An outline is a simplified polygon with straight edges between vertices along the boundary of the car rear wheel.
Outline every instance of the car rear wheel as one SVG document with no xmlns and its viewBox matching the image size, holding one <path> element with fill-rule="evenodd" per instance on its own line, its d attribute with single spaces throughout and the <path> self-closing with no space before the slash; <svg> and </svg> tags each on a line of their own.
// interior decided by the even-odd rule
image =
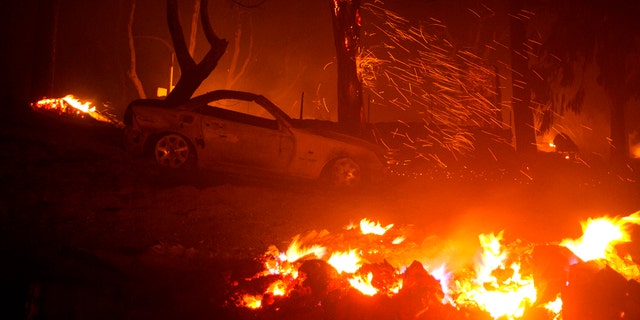
<svg viewBox="0 0 640 320">
<path fill-rule="evenodd" d="M 161 168 L 180 169 L 187 167 L 193 156 L 191 147 L 187 140 L 183 136 L 176 134 L 166 134 L 158 139 L 154 148 L 154 154 L 156 162 Z"/>
<path fill-rule="evenodd" d="M 359 165 L 351 159 L 346 157 L 344 158 L 340 158 L 333 161 L 326 167 L 323 176 L 324 180 L 331 186 L 341 188 L 354 188 L 360 185 L 362 178 L 362 173 Z"/>
</svg>

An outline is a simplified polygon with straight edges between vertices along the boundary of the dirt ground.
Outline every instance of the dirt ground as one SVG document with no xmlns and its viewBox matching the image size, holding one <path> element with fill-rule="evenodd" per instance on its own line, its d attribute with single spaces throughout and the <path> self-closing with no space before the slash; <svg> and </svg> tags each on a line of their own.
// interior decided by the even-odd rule
<svg viewBox="0 0 640 320">
<path fill-rule="evenodd" d="M 0 252 L 2 256 L 0 284 L 4 299 L 0 305 L 0 317 L 7 319 L 207 319 L 235 318 L 239 315 L 223 305 L 228 298 L 230 281 L 253 275 L 260 266 L 253 260 L 273 244 L 283 250 L 295 234 L 325 229 L 332 233 L 340 232 L 343 227 L 364 217 L 411 228 L 417 237 L 446 239 L 475 238 L 479 233 L 505 231 L 506 237 L 537 243 L 553 242 L 580 235 L 580 220 L 605 215 L 627 215 L 640 209 L 640 188 L 635 179 L 562 165 L 538 164 L 536 174 L 530 177 L 487 179 L 480 173 L 469 173 L 466 179 L 437 179 L 391 176 L 382 183 L 352 192 L 336 192 L 298 181 L 281 181 L 212 175 L 183 179 L 161 175 L 146 161 L 129 157 L 121 146 L 121 129 L 84 121 L 72 121 L 36 114 L 26 109 L 5 115 L 0 134 L 2 192 L 0 196 Z"/>
</svg>

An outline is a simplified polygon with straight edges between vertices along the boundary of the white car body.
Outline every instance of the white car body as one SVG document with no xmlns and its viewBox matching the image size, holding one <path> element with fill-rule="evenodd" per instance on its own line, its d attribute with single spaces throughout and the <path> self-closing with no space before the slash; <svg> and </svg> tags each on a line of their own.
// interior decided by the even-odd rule
<svg viewBox="0 0 640 320">
<path fill-rule="evenodd" d="M 362 179 L 370 179 L 383 170 L 383 149 L 379 146 L 362 139 L 320 128 L 319 122 L 295 120 L 286 115 L 282 110 L 261 95 L 238 91 L 218 90 L 196 97 L 177 107 L 169 107 L 161 100 L 136 100 L 129 105 L 125 117 L 128 146 L 137 153 L 144 154 L 155 153 L 160 165 L 162 156 L 169 156 L 167 144 L 159 141 L 168 135 L 177 139 L 183 138 L 188 144 L 188 159 L 179 158 L 166 162 L 164 166 L 178 168 L 188 164 L 186 160 L 195 162 L 198 169 L 239 173 L 262 173 L 309 179 L 317 179 L 323 176 L 340 175 L 333 184 L 343 184 L 360 183 Z"/>
</svg>

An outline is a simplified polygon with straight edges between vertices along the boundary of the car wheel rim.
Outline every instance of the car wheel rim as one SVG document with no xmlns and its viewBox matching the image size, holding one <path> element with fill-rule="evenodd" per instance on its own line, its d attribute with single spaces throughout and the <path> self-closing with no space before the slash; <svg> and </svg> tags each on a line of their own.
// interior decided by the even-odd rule
<svg viewBox="0 0 640 320">
<path fill-rule="evenodd" d="M 189 158 L 189 147 L 187 141 L 179 135 L 172 134 L 170 135 L 166 135 L 159 139 L 155 147 L 155 157 L 157 162 L 161 167 L 176 168 L 181 168 L 186 164 Z"/>
<path fill-rule="evenodd" d="M 332 179 L 334 185 L 346 187 L 353 186 L 357 185 L 360 181 L 361 176 L 359 166 L 355 162 L 347 158 L 336 160 L 336 162 L 333 165 L 333 172 Z"/>
</svg>

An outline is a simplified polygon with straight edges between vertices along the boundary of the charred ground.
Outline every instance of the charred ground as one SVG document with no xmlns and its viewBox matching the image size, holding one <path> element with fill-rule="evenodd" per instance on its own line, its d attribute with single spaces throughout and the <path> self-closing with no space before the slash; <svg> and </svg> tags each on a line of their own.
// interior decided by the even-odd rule
<svg viewBox="0 0 640 320">
<path fill-rule="evenodd" d="M 506 237 L 536 242 L 555 241 L 580 235 L 580 220 L 593 215 L 626 215 L 640 209 L 640 189 L 633 175 L 621 177 L 604 169 L 591 169 L 542 158 L 525 164 L 528 176 L 520 175 L 523 165 L 515 160 L 483 167 L 462 166 L 446 174 L 393 175 L 383 184 L 348 193 L 335 192 L 297 181 L 280 181 L 213 175 L 185 178 L 160 174 L 146 161 L 129 157 L 122 146 L 122 132 L 119 128 L 90 121 L 54 117 L 33 112 L 27 107 L 5 108 L 0 135 L 2 192 L 0 196 L 0 253 L 3 257 L 1 284 L 4 296 L 12 298 L 2 301 L 0 313 L 11 318 L 87 318 L 128 319 L 189 318 L 195 319 L 232 318 L 239 316 L 224 305 L 231 281 L 255 274 L 259 266 L 254 260 L 272 244 L 283 250 L 294 235 L 312 230 L 339 232 L 344 225 L 366 217 L 400 225 L 411 225 L 415 233 L 428 237 L 474 239 L 479 233 L 505 230 Z"/>
</svg>

